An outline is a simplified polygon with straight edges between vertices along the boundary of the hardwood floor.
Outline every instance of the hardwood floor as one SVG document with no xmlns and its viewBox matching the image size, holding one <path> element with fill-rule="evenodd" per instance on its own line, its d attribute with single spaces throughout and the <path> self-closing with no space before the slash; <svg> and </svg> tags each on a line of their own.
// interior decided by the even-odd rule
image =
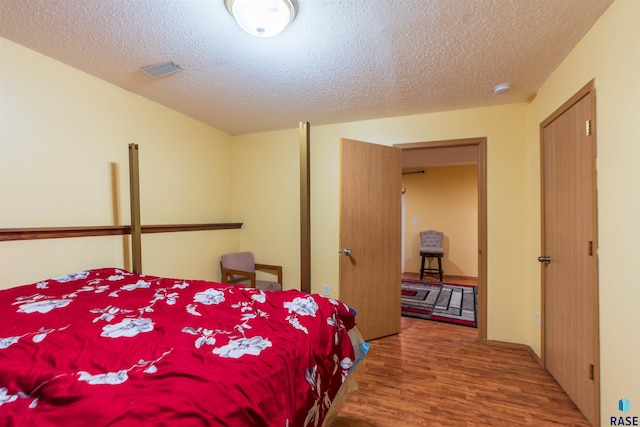
<svg viewBox="0 0 640 427">
<path fill-rule="evenodd" d="M 371 346 L 362 370 L 355 373 L 359 390 L 349 397 L 331 427 L 478 426 L 550 425 L 573 426 L 590 426 L 588 422 L 550 375 L 542 369 L 527 351 L 481 345 L 476 342 L 476 329 L 411 318 L 402 317 L 400 334 L 370 341 Z"/>
</svg>

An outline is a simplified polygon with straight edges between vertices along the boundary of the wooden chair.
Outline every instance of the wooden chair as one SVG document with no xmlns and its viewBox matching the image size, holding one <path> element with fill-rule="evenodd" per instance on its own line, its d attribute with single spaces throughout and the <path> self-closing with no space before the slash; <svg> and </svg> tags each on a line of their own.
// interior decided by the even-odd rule
<svg viewBox="0 0 640 427">
<path fill-rule="evenodd" d="M 420 280 L 422 280 L 424 273 L 438 273 L 440 281 L 442 283 L 443 277 L 442 258 L 444 254 L 444 250 L 442 248 L 443 232 L 432 230 L 420 232 L 421 243 L 420 254 L 422 258 L 420 273 Z M 425 258 L 437 258 L 438 268 L 425 268 Z"/>
<path fill-rule="evenodd" d="M 240 252 L 222 255 L 220 260 L 221 270 L 221 283 L 235 284 L 259 289 L 263 290 L 276 291 L 282 290 L 282 267 L 277 265 L 261 264 L 255 262 L 252 252 Z M 259 280 L 256 279 L 256 271 L 265 271 L 277 275 L 277 281 Z"/>
</svg>

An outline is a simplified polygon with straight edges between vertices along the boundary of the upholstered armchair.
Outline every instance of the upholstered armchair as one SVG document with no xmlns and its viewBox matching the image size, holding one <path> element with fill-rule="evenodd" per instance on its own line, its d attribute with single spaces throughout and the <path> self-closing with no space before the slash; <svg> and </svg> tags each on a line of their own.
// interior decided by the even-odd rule
<svg viewBox="0 0 640 427">
<path fill-rule="evenodd" d="M 241 252 L 222 255 L 220 260 L 221 270 L 221 283 L 235 284 L 264 290 L 275 291 L 282 290 L 282 266 L 256 263 L 252 252 Z M 277 277 L 277 281 L 259 280 L 256 279 L 256 271 L 265 271 L 273 274 Z"/>
</svg>

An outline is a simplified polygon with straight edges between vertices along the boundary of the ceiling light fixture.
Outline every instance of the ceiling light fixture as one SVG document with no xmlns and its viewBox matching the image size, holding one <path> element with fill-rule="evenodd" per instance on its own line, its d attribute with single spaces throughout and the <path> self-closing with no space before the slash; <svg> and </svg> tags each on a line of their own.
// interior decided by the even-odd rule
<svg viewBox="0 0 640 427">
<path fill-rule="evenodd" d="M 281 32 L 287 25 L 293 21 L 296 11 L 294 0 L 224 0 L 225 5 L 230 14 L 234 17 L 239 26 L 249 34 L 260 37 L 271 37 Z"/>
</svg>

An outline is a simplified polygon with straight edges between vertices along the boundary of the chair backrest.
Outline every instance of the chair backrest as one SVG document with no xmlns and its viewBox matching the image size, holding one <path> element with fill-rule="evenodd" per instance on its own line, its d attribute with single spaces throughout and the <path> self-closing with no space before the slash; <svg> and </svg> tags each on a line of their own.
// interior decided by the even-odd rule
<svg viewBox="0 0 640 427">
<path fill-rule="evenodd" d="M 240 252 L 236 253 L 225 254 L 221 256 L 221 266 L 225 268 L 250 272 L 255 272 L 255 264 L 254 257 L 252 252 Z"/>
<path fill-rule="evenodd" d="M 424 231 L 420 232 L 420 236 L 421 242 L 422 247 L 430 247 L 441 248 L 443 236 L 443 232 L 433 230 Z"/>
</svg>

